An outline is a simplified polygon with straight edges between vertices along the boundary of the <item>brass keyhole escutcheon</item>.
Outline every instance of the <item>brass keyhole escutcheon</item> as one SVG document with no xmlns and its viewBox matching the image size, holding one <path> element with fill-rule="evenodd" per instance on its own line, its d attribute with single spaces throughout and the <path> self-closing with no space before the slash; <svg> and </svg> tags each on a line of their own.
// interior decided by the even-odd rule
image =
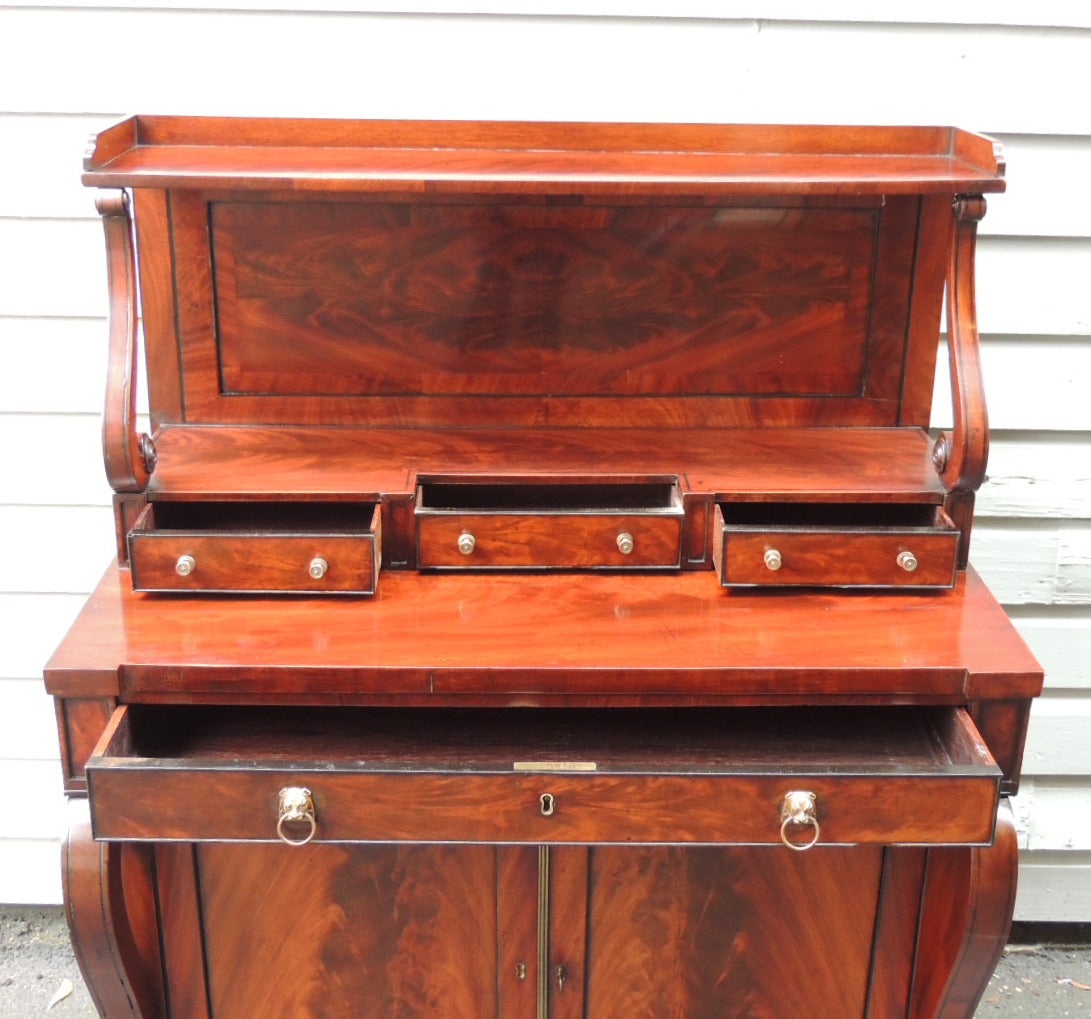
<svg viewBox="0 0 1091 1019">
<path fill-rule="evenodd" d="M 555 797 L 550 793 L 542 793 L 540 796 L 540 809 L 542 816 L 549 817 L 555 813 L 556 805 Z"/>
</svg>

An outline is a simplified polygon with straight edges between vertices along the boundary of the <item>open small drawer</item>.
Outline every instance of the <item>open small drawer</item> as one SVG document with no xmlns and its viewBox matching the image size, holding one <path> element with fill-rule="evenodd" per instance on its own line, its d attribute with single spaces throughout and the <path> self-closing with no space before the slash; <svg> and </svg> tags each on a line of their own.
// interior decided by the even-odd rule
<svg viewBox="0 0 1091 1019">
<path fill-rule="evenodd" d="M 421 479 L 415 507 L 418 567 L 425 569 L 618 569 L 679 568 L 684 509 L 676 479 L 627 480 L 614 478 L 589 482 L 535 478 L 523 481 L 506 478 L 473 480 Z"/>
<path fill-rule="evenodd" d="M 554 710 L 546 709 L 461 710 L 132 705 L 118 708 L 87 765 L 94 836 L 109 840 L 562 843 L 767 844 L 983 844 L 993 839 L 1000 772 L 965 710 L 951 707 Z"/>
<path fill-rule="evenodd" d="M 133 588 L 142 591 L 374 594 L 381 556 L 379 505 L 370 503 L 194 502 L 152 502 L 146 506 L 127 537 Z"/>
<path fill-rule="evenodd" d="M 713 560 L 723 586 L 817 586 L 895 588 L 948 588 L 954 585 L 960 534 L 942 507 L 925 504 L 848 504 L 723 503 L 716 506 L 714 519 L 719 538 L 713 544 Z"/>
</svg>

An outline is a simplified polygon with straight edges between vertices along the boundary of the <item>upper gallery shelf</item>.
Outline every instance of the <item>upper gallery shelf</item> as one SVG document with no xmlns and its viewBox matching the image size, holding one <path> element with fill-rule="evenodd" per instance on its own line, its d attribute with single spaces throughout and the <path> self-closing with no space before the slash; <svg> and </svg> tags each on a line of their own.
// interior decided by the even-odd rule
<svg viewBox="0 0 1091 1019">
<path fill-rule="evenodd" d="M 83 182 L 89 186 L 214 188 L 228 183 L 232 189 L 457 193 L 473 192 L 611 195 L 670 194 L 709 199 L 735 195 L 847 196 L 999 192 L 1004 190 L 1004 163 L 998 147 L 986 136 L 946 127 L 827 127 L 805 126 L 423 122 L 164 117 L 132 116 L 96 136 L 85 159 Z"/>
</svg>

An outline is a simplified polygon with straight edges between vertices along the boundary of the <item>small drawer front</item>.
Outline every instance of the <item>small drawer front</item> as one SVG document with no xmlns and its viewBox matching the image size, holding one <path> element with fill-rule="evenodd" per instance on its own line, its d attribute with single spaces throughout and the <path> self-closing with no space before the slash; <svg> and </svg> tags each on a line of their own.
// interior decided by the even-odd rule
<svg viewBox="0 0 1091 1019">
<path fill-rule="evenodd" d="M 467 481 L 423 480 L 418 487 L 416 508 L 417 564 L 422 569 L 616 569 L 679 568 L 681 560 L 681 540 L 684 515 L 677 479 L 519 480 L 505 479 Z"/>
<path fill-rule="evenodd" d="M 119 710 L 87 766 L 95 837 L 118 840 L 557 843 L 756 844 L 936 843 L 981 844 L 992 839 L 1000 774 L 967 715 L 961 709 L 901 710 L 888 716 L 858 709 L 828 728 L 829 713 L 788 711 L 572 713 L 564 720 L 556 713 L 484 712 L 480 723 L 441 712 L 222 710 L 132 706 Z M 789 804 L 809 801 L 814 814 L 790 821 Z M 167 757 L 153 754 L 160 728 Z"/>
<path fill-rule="evenodd" d="M 278 512 L 278 506 L 232 507 L 229 512 L 198 507 L 179 509 L 155 504 L 147 506 L 129 535 L 130 564 L 134 590 L 157 592 L 187 591 L 200 592 L 373 594 L 381 562 L 380 515 L 378 505 L 340 507 L 333 513 L 312 513 L 297 506 Z"/>
<path fill-rule="evenodd" d="M 556 513 L 548 515 L 517 513 L 419 515 L 418 520 L 418 565 L 422 568 L 470 569 L 479 568 L 569 568 L 573 569 L 678 568 L 680 560 L 681 520 L 676 517 L 660 517 L 655 515 Z"/>
<path fill-rule="evenodd" d="M 722 537 L 714 546 L 714 561 L 723 586 L 816 586 L 894 588 L 948 588 L 954 584 L 960 535 L 942 509 L 928 508 L 929 521 L 919 524 L 848 521 L 841 527 L 834 522 L 786 524 L 775 522 L 765 526 L 750 521 L 756 514 L 747 514 L 743 523 L 732 522 L 729 510 L 716 506 L 716 520 Z"/>
</svg>

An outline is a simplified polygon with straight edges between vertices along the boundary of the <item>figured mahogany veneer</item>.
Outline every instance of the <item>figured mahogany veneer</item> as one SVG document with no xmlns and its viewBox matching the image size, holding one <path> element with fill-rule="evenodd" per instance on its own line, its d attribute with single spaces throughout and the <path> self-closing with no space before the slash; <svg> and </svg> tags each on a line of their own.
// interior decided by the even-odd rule
<svg viewBox="0 0 1091 1019">
<path fill-rule="evenodd" d="M 1017 789 L 1030 704 L 1042 671 L 966 559 L 989 446 L 973 288 L 976 229 L 988 194 L 1004 190 L 1004 162 L 992 140 L 950 128 L 303 121 L 135 116 L 99 134 L 86 154 L 84 183 L 99 188 L 110 272 L 110 358 L 104 453 L 115 502 L 119 554 L 47 666 L 72 804 L 64 892 L 75 945 L 96 1004 L 107 1019 L 592 1019 L 827 1016 L 872 1019 L 969 1019 L 1010 924 L 1018 853 L 1006 797 Z M 929 432 L 938 334 L 946 296 L 954 428 Z M 150 438 L 135 430 L 138 306 L 149 374 Z"/>
</svg>

